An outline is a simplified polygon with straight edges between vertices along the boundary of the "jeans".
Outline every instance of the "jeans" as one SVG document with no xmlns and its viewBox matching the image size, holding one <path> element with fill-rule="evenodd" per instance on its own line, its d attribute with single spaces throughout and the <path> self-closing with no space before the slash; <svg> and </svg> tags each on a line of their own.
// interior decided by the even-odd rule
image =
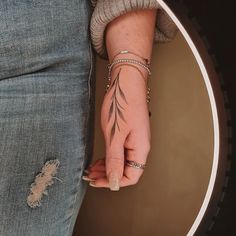
<svg viewBox="0 0 236 236">
<path fill-rule="evenodd" d="M 95 105 L 95 59 L 89 32 L 89 24 L 92 12 L 91 2 L 86 0 L 3 0 L 0 3 L 0 154 L 0 236 L 67 236 L 72 234 L 75 223 L 88 183 L 82 179 L 83 172 L 91 162 L 93 151 L 94 119 Z"/>
</svg>

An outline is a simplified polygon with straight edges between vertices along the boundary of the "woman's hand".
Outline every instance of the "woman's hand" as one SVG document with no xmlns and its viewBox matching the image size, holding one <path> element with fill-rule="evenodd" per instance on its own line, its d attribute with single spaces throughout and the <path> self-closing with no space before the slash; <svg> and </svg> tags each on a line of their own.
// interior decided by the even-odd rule
<svg viewBox="0 0 236 236">
<path fill-rule="evenodd" d="M 101 126 L 105 138 L 106 152 L 105 159 L 101 159 L 95 162 L 89 169 L 89 173 L 86 179 L 90 181 L 95 180 L 89 184 L 96 187 L 110 187 L 111 190 L 119 190 L 119 187 L 129 186 L 137 183 L 144 170 L 125 165 L 125 159 L 136 161 L 141 164 L 145 164 L 150 150 L 150 141 L 151 137 L 150 130 L 149 115 L 146 97 L 147 87 L 145 83 L 145 76 L 144 79 L 137 69 L 129 65 L 119 64 L 112 68 L 111 86 L 104 98 L 101 111 Z M 128 50 L 150 60 L 151 58 L 157 9 L 149 9 L 133 10 L 117 17 L 110 22 L 106 27 L 105 40 L 109 62 L 112 62 L 114 57 L 122 50 Z M 119 55 L 119 57 L 132 58 L 135 55 L 127 54 Z M 145 69 L 142 68 L 143 73 L 147 75 Z M 136 59 L 140 60 L 139 56 Z"/>
<path fill-rule="evenodd" d="M 125 160 L 132 160 L 145 165 L 150 149 L 150 143 L 151 135 L 148 108 L 146 98 L 147 87 L 146 86 L 146 81 L 137 69 L 127 65 L 119 65 L 112 70 L 111 86 L 106 94 L 105 94 L 101 110 L 101 127 L 104 135 L 106 148 L 106 154 L 105 158 L 98 159 L 94 164 L 89 167 L 87 178 L 84 178 L 85 180 L 92 181 L 90 186 L 110 188 L 112 190 L 119 190 L 119 187 L 122 187 L 136 184 L 143 172 L 143 169 L 138 169 L 125 165 Z"/>
</svg>

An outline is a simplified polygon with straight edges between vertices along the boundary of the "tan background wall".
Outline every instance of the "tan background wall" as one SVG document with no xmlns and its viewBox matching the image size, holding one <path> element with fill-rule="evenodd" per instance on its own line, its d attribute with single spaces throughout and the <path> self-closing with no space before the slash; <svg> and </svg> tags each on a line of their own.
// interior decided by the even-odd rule
<svg viewBox="0 0 236 236">
<path fill-rule="evenodd" d="M 87 236 L 179 236 L 186 235 L 194 220 L 201 206 L 208 185 L 213 157 L 213 131 L 210 105 L 204 82 L 192 53 L 180 32 L 173 42 L 161 44 L 154 44 L 152 62 L 152 74 L 150 78 L 151 96 L 150 109 L 152 113 L 151 121 L 152 139 L 152 148 L 148 158 L 147 167 L 137 185 L 122 188 L 117 193 L 106 189 L 97 189 L 89 186 L 77 220 L 76 235 Z M 94 156 L 94 160 L 104 156 L 104 142 L 100 127 L 100 108 L 105 87 L 104 76 L 107 62 L 96 57 L 96 76 L 96 122 Z"/>
</svg>

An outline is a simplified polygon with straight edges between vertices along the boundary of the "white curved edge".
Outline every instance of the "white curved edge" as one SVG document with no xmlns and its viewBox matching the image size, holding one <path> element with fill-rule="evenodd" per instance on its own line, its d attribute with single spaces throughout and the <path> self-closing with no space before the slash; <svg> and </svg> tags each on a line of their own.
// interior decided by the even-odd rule
<svg viewBox="0 0 236 236">
<path fill-rule="evenodd" d="M 203 202 L 199 212 L 194 222 L 187 235 L 187 236 L 191 236 L 195 233 L 203 218 L 208 206 L 212 194 L 217 173 L 219 158 L 219 127 L 218 116 L 215 98 L 214 97 L 213 92 L 208 74 L 205 67 L 200 55 L 197 50 L 192 40 L 183 26 L 175 15 L 170 9 L 163 1 L 164 0 L 157 0 L 157 1 L 160 5 L 167 13 L 175 23 L 187 42 L 193 53 L 199 66 L 201 72 L 207 89 L 210 102 L 211 106 L 213 119 L 214 141 L 214 151 L 212 169 L 207 191 Z"/>
</svg>

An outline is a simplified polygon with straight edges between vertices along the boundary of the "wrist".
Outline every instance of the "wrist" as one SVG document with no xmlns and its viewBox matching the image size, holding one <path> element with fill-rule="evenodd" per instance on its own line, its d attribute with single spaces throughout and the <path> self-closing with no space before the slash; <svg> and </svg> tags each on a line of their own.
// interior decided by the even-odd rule
<svg viewBox="0 0 236 236">
<path fill-rule="evenodd" d="M 148 71 L 144 68 L 138 65 L 135 65 L 131 63 L 125 62 L 124 63 L 120 63 L 113 66 L 110 76 L 111 76 L 111 81 L 114 79 L 120 70 L 121 68 L 121 73 L 127 77 L 129 76 L 136 77 L 139 79 L 140 79 L 147 84 L 149 78 L 148 77 Z"/>
<path fill-rule="evenodd" d="M 108 69 L 108 77 L 112 77 L 111 76 L 112 69 L 116 66 L 121 65 L 133 66 L 133 68 L 137 69 L 144 78 L 144 79 L 148 79 L 146 78 L 151 75 L 150 66 L 150 57 L 144 57 L 139 54 L 140 53 L 129 51 L 131 50 L 123 50 L 118 53 L 115 54 L 112 59 L 111 62 L 109 60 Z"/>
<path fill-rule="evenodd" d="M 139 99 L 141 95 L 142 94 L 146 93 L 146 102 L 149 103 L 150 101 L 150 89 L 148 85 L 148 78 L 143 78 L 143 77 L 137 69 L 131 66 L 123 64 L 118 64 L 120 65 L 115 68 L 114 66 L 114 69 L 111 74 L 110 81 L 111 82 L 107 83 L 107 87 L 106 91 L 108 91 L 112 88 L 116 87 L 117 83 L 117 82 L 113 80 L 118 80 L 120 85 L 125 89 L 128 94 L 137 94 L 133 97 L 137 97 L 138 95 Z"/>
<path fill-rule="evenodd" d="M 145 91 L 149 92 L 147 91 L 149 90 L 148 85 L 148 80 L 141 75 L 140 71 L 135 68 L 131 65 L 132 66 L 122 65 L 120 63 L 120 66 L 114 67 L 114 71 L 112 70 L 110 82 L 107 81 L 107 83 L 108 89 L 115 86 L 114 83 L 116 84 L 117 83 L 113 80 L 117 80 L 121 81 L 119 82 L 122 87 L 123 85 L 125 89 L 131 93 L 135 91 L 143 93 Z"/>
<path fill-rule="evenodd" d="M 135 88 L 138 86 L 139 86 L 147 88 L 148 83 L 148 79 L 147 72 L 145 76 L 145 71 L 144 71 L 136 65 L 128 64 L 130 65 L 124 64 L 119 64 L 114 66 L 110 75 L 110 81 L 107 80 L 107 84 L 108 84 L 112 85 L 113 81 L 119 77 L 119 80 L 121 80 L 123 84 L 124 84 L 129 87 Z"/>
</svg>

